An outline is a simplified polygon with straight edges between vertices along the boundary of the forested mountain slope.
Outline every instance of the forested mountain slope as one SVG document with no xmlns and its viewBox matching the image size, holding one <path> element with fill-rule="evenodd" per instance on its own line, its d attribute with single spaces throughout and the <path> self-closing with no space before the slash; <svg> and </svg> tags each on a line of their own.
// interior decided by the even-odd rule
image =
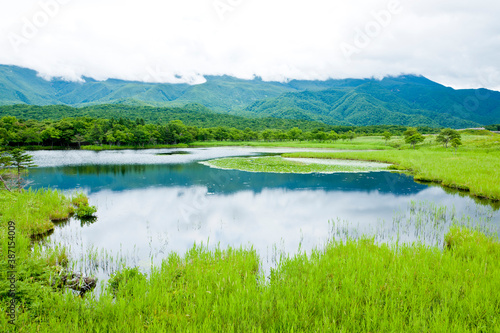
<svg viewBox="0 0 500 333">
<path fill-rule="evenodd" d="M 249 117 L 269 117 L 317 121 L 327 124 L 366 125 L 389 124 L 411 126 L 453 127 L 458 128 L 500 123 L 500 92 L 483 89 L 457 90 L 444 86 L 420 76 L 406 75 L 381 79 L 350 79 L 318 81 L 293 80 L 288 82 L 267 82 L 260 79 L 245 80 L 227 76 L 206 76 L 206 82 L 198 85 L 137 82 L 112 79 L 100 81 L 84 77 L 81 82 L 70 82 L 58 79 L 48 81 L 38 76 L 35 71 L 14 66 L 0 65 L 0 105 L 28 104 L 33 105 L 65 105 L 77 107 L 104 104 L 162 107 L 181 107 L 187 104 L 200 104 L 216 112 Z"/>
</svg>

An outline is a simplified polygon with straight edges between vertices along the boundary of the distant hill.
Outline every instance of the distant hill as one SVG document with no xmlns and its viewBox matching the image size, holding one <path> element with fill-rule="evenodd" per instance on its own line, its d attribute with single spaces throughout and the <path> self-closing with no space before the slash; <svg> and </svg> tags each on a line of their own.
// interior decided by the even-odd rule
<svg viewBox="0 0 500 333">
<path fill-rule="evenodd" d="M 261 116 L 321 121 L 330 124 L 341 122 L 358 125 L 369 125 L 392 124 L 415 126 L 448 127 L 461 128 L 470 127 L 476 124 L 493 124 L 500 118 L 500 92 L 489 92 L 491 100 L 481 105 L 473 112 L 467 109 L 469 105 L 462 103 L 469 96 L 475 96 L 474 91 L 466 93 L 441 86 L 424 78 L 410 77 L 384 79 L 380 81 L 371 80 L 352 87 L 342 87 L 317 91 L 309 91 L 286 93 L 276 97 L 255 102 L 244 110 L 256 115 Z"/>
<path fill-rule="evenodd" d="M 36 105 L 17 104 L 10 106 L 0 106 L 0 118 L 4 116 L 14 116 L 19 119 L 28 120 L 59 120 L 65 118 L 90 117 L 94 118 L 117 119 L 121 118 L 133 120 L 140 118 L 144 119 L 146 123 L 160 123 L 165 124 L 172 120 L 180 120 L 187 125 L 207 128 L 220 126 L 233 127 L 242 130 L 248 129 L 255 130 L 262 130 L 268 128 L 287 130 L 297 127 L 303 130 L 310 131 L 315 129 L 332 130 L 332 126 L 319 122 L 294 119 L 284 119 L 268 117 L 256 118 L 250 118 L 226 114 L 216 113 L 199 104 L 189 104 L 182 107 L 160 107 L 107 104 L 96 105 L 77 108 L 64 105 L 34 106 Z"/>
<path fill-rule="evenodd" d="M 268 117 L 317 121 L 332 125 L 371 125 L 388 124 L 410 126 L 421 126 L 465 128 L 500 123 L 500 92 L 483 89 L 475 90 L 454 90 L 420 76 L 408 75 L 380 79 L 352 79 L 317 81 L 294 80 L 284 83 L 263 81 L 259 79 L 245 80 L 227 76 L 207 76 L 205 83 L 197 85 L 148 83 L 110 79 L 103 82 L 84 77 L 84 82 L 70 82 L 59 80 L 48 81 L 38 76 L 35 71 L 14 66 L 0 65 L 0 105 L 26 104 L 31 105 L 64 105 L 80 107 L 102 104 L 118 104 L 135 106 L 172 107 L 195 103 L 200 104 L 216 112 L 247 117 Z"/>
</svg>

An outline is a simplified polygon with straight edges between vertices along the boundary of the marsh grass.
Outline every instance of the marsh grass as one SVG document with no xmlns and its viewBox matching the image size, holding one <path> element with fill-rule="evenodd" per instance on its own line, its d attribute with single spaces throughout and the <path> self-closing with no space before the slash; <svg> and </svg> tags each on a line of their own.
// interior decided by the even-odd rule
<svg viewBox="0 0 500 333">
<path fill-rule="evenodd" d="M 230 158 L 225 158 L 206 161 L 200 163 L 216 168 L 225 169 L 233 169 L 252 172 L 288 173 L 324 173 L 347 172 L 357 172 L 380 171 L 387 170 L 387 167 L 376 165 L 356 163 L 352 164 L 347 163 L 331 164 L 307 163 L 285 159 L 281 157 L 270 157 Z"/>
<path fill-rule="evenodd" d="M 191 154 L 190 152 L 186 151 L 177 150 L 175 151 L 168 152 L 162 153 L 158 153 L 154 155 L 160 156 L 164 156 L 179 155 L 187 155 Z"/>
<path fill-rule="evenodd" d="M 34 236 L 46 233 L 54 228 L 52 221 L 59 221 L 67 219 L 75 211 L 70 201 L 59 192 L 45 189 L 33 190 L 32 189 L 18 193 L 11 193 L 4 191 L 0 191 L 0 210 L 2 213 L 2 227 L 9 221 L 16 221 L 16 225 L 18 232 L 30 236 Z"/>
<path fill-rule="evenodd" d="M 75 211 L 70 199 L 56 191 L 40 189 L 12 193 L 5 191 L 0 191 L 0 302 L 2 313 L 0 320 L 0 331 L 24 331 L 7 323 L 6 308 L 11 299 L 10 290 L 7 274 L 12 269 L 8 261 L 9 256 L 15 255 L 16 289 L 15 297 L 18 311 L 24 311 L 30 309 L 30 316 L 36 314 L 39 308 L 43 306 L 42 301 L 47 298 L 51 299 L 60 288 L 56 282 L 58 278 L 57 270 L 64 268 L 69 264 L 68 251 L 63 247 L 58 245 L 46 250 L 35 241 L 38 236 L 49 233 L 54 227 L 53 221 L 65 220 Z M 15 222 L 15 238 L 7 238 L 7 228 L 9 220 Z M 15 244 L 15 249 L 9 248 L 9 244 Z"/>
<path fill-rule="evenodd" d="M 283 257 L 267 278 L 259 272 L 259 257 L 252 248 L 210 249 L 196 245 L 183 256 L 173 253 L 147 275 L 133 268 L 127 268 L 114 275 L 103 294 L 98 298 L 90 297 L 82 299 L 70 294 L 39 292 L 37 303 L 25 303 L 19 308 L 18 327 L 27 332 L 92 331 L 122 332 L 169 331 L 238 331 L 339 331 L 362 332 L 396 331 L 401 332 L 468 332 L 473 331 L 494 332 L 500 329 L 498 289 L 500 282 L 500 248 L 497 241 L 487 237 L 476 231 L 457 227 L 451 229 L 447 235 L 447 246 L 442 250 L 419 243 L 395 246 L 379 245 L 372 238 L 350 239 L 330 242 L 322 248 L 290 257 Z M 0 325 L 5 325 L 5 318 L 0 317 Z"/>
<path fill-rule="evenodd" d="M 395 164 L 401 169 L 405 169 L 412 173 L 417 181 L 435 182 L 444 186 L 468 191 L 475 196 L 496 200 L 500 200 L 500 153 L 500 149 L 493 150 L 489 149 L 480 149 L 460 150 L 455 153 L 452 149 L 436 148 L 423 148 L 425 149 L 409 150 L 377 151 L 326 153 L 316 153 L 310 152 L 283 154 L 284 157 L 301 158 L 347 159 L 382 162 Z"/>
<path fill-rule="evenodd" d="M 77 207 L 77 208 L 82 206 L 89 205 L 88 197 L 83 193 L 77 193 L 72 197 L 71 202 L 73 205 Z"/>
</svg>

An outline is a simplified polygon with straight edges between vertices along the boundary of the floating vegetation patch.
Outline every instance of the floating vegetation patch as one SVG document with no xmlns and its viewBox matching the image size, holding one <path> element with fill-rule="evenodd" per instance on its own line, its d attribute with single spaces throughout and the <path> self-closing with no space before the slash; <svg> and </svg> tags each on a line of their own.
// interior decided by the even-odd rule
<svg viewBox="0 0 500 333">
<path fill-rule="evenodd" d="M 227 158 L 217 159 L 201 162 L 203 164 L 212 167 L 222 169 L 232 169 L 251 172 L 288 173 L 300 173 L 304 174 L 311 173 L 327 173 L 350 172 L 361 172 L 384 171 L 388 171 L 388 164 L 355 161 L 339 160 L 305 159 L 293 159 L 272 156 L 272 157 Z"/>
</svg>

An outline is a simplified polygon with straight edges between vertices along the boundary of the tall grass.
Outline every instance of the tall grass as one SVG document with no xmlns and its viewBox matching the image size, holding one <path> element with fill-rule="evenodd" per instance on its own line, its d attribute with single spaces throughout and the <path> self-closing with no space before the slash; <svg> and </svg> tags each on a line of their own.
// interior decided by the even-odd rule
<svg viewBox="0 0 500 333">
<path fill-rule="evenodd" d="M 34 236 L 44 234 L 53 230 L 55 222 L 67 219 L 74 213 L 74 208 L 70 200 L 57 191 L 53 190 L 40 189 L 36 190 L 29 189 L 20 193 L 11 193 L 4 191 L 0 191 L 0 210 L 2 217 L 0 224 L 2 227 L 9 221 L 15 221 L 18 232 L 30 236 Z"/>
<path fill-rule="evenodd" d="M 109 289 L 98 298 L 81 299 L 71 294 L 42 294 L 38 304 L 21 306 L 18 318 L 19 331 L 61 332 L 65 331 L 86 332 L 204 331 L 273 332 L 289 331 L 402 332 L 494 332 L 500 329 L 498 286 L 500 286 L 500 246 L 498 242 L 477 232 L 457 227 L 451 229 L 447 236 L 447 245 L 444 251 L 419 244 L 398 246 L 378 245 L 371 239 L 333 241 L 320 249 L 283 258 L 267 278 L 258 272 L 259 260 L 253 249 L 218 249 L 210 251 L 202 246 L 194 247 L 183 256 L 173 254 L 147 276 L 137 270 L 126 269 L 112 278 Z M 4 319 L 0 319 L 0 327 L 6 328 Z"/>
</svg>

